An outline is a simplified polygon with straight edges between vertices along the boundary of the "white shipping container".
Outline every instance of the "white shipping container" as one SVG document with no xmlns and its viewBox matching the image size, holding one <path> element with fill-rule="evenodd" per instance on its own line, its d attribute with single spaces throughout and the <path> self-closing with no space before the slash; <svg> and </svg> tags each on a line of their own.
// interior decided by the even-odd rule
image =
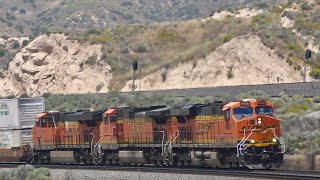
<svg viewBox="0 0 320 180">
<path fill-rule="evenodd" d="M 20 119 L 20 125 L 22 129 L 32 128 L 34 126 L 35 118 L 37 115 L 45 111 L 44 100 L 43 96 L 38 98 L 22 98 L 18 100 L 19 105 Z"/>
<path fill-rule="evenodd" d="M 44 99 L 42 96 L 37 98 L 31 98 L 9 99 L 0 99 L 0 148 L 20 147 L 21 145 L 25 145 L 32 144 L 32 130 L 35 121 L 35 117 L 39 114 L 45 111 Z"/>
<path fill-rule="evenodd" d="M 0 133 L 0 148 L 3 149 L 9 149 L 13 147 L 20 147 L 21 145 L 21 131 L 19 130 L 1 130 Z"/>
<path fill-rule="evenodd" d="M 9 99 L 0 99 L 0 130 L 3 129 L 25 129 L 32 128 L 34 125 L 34 120 L 36 116 L 37 115 L 45 111 L 44 98 L 42 97 L 38 97 L 36 98 L 31 98 Z"/>
<path fill-rule="evenodd" d="M 18 105 L 18 99 L 0 99 L 0 129 L 19 129 L 20 127 Z"/>
</svg>

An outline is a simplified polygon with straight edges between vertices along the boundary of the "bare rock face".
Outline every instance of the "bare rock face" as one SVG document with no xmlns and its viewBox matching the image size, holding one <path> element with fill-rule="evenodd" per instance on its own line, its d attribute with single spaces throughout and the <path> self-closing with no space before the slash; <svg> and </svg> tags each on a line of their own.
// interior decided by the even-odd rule
<svg viewBox="0 0 320 180">
<path fill-rule="evenodd" d="M 37 38 L 33 41 L 19 53 L 16 56 L 10 63 L 8 71 L 4 80 L 0 81 L 0 85 L 5 87 L 0 90 L 0 95 L 4 96 L 13 95 L 18 95 L 24 93 L 33 96 L 41 95 L 46 92 L 55 93 L 61 93 L 65 94 L 72 93 L 81 93 L 96 92 L 97 85 L 103 84 L 103 88 L 99 88 L 99 92 L 107 92 L 109 82 L 111 79 L 110 66 L 102 61 L 101 60 L 102 53 L 101 50 L 101 45 L 93 45 L 76 41 L 68 40 L 65 35 L 57 34 L 53 34 L 48 37 L 47 35 L 43 35 Z M 88 59 L 93 59 L 96 63 L 86 63 Z"/>
</svg>

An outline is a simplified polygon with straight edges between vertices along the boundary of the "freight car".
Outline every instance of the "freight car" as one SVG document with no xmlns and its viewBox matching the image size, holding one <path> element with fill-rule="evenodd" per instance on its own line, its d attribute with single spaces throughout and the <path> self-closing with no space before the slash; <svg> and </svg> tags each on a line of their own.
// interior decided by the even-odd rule
<svg viewBox="0 0 320 180">
<path fill-rule="evenodd" d="M 157 166 L 173 166 L 241 167 L 246 167 L 252 169 L 268 169 L 282 164 L 285 146 L 280 138 L 280 125 L 279 120 L 275 115 L 273 106 L 270 102 L 262 100 L 246 99 L 228 103 L 224 105 L 220 103 L 187 105 L 179 108 L 170 108 L 165 106 L 137 107 L 118 107 L 110 108 L 105 111 L 60 112 L 42 113 L 37 116 L 33 130 L 33 138 L 32 157 L 34 163 L 91 163 L 105 165 L 153 164 Z"/>
<path fill-rule="evenodd" d="M 0 162 L 7 162 L 28 161 L 28 156 L 30 149 L 29 144 L 32 144 L 32 129 L 34 125 L 34 117 L 38 114 L 44 111 L 44 100 L 41 96 L 36 98 L 27 98 L 5 99 L 0 99 Z"/>
</svg>

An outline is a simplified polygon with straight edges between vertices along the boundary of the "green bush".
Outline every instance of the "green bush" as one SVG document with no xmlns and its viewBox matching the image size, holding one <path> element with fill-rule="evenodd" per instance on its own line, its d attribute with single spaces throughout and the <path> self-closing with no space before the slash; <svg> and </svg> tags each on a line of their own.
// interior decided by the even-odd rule
<svg viewBox="0 0 320 180">
<path fill-rule="evenodd" d="M 88 57 L 88 58 L 85 62 L 85 64 L 87 64 L 91 66 L 95 65 L 97 60 L 97 54 L 93 54 L 92 56 Z"/>
<path fill-rule="evenodd" d="M 147 46 L 143 43 L 138 43 L 134 45 L 133 50 L 135 52 L 139 53 L 143 53 L 147 52 Z"/>
<path fill-rule="evenodd" d="M 18 41 L 14 41 L 12 47 L 13 49 L 17 49 L 20 48 L 20 45 Z"/>
<path fill-rule="evenodd" d="M 120 47 L 120 53 L 125 54 L 127 54 L 129 51 L 129 49 L 127 45 L 124 45 Z"/>
<path fill-rule="evenodd" d="M 223 38 L 223 42 L 225 43 L 230 41 L 233 37 L 230 35 L 225 35 Z"/>
<path fill-rule="evenodd" d="M 24 47 L 28 45 L 29 41 L 27 40 L 23 40 L 22 45 L 22 47 Z"/>
<path fill-rule="evenodd" d="M 304 10 L 311 10 L 312 9 L 311 5 L 307 2 L 306 2 L 304 3 L 303 3 L 301 7 L 303 11 Z"/>
<path fill-rule="evenodd" d="M 2 171 L 0 174 L 0 179 L 7 180 L 5 179 L 12 180 L 49 180 L 51 179 L 51 175 L 49 169 L 45 168 L 34 169 L 31 165 L 23 165 L 21 166 L 20 166 L 15 169 L 8 171 Z"/>
<path fill-rule="evenodd" d="M 26 14 L 26 10 L 24 9 L 19 9 L 19 13 L 22 14 Z"/>
<path fill-rule="evenodd" d="M 101 83 L 97 85 L 96 88 L 96 92 L 98 92 L 103 88 L 104 84 L 105 83 Z"/>
<path fill-rule="evenodd" d="M 234 76 L 232 70 L 233 70 L 233 66 L 231 66 L 230 68 L 229 66 L 227 73 L 227 77 L 228 79 L 232 79 Z"/>
<path fill-rule="evenodd" d="M 6 50 L 0 48 L 0 57 L 4 57 L 6 54 Z"/>
<path fill-rule="evenodd" d="M 311 73 L 310 71 L 309 75 L 317 79 L 319 79 L 320 77 L 320 69 L 316 68 L 312 68 Z"/>
</svg>

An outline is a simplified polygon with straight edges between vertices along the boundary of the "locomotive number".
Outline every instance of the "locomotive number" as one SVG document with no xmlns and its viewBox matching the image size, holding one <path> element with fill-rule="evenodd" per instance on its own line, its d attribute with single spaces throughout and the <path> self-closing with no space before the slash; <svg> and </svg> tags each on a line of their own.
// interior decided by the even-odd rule
<svg viewBox="0 0 320 180">
<path fill-rule="evenodd" d="M 197 126 L 197 130 L 200 131 L 206 131 L 211 129 L 213 125 L 213 123 L 211 122 L 209 123 L 198 123 Z"/>
</svg>

